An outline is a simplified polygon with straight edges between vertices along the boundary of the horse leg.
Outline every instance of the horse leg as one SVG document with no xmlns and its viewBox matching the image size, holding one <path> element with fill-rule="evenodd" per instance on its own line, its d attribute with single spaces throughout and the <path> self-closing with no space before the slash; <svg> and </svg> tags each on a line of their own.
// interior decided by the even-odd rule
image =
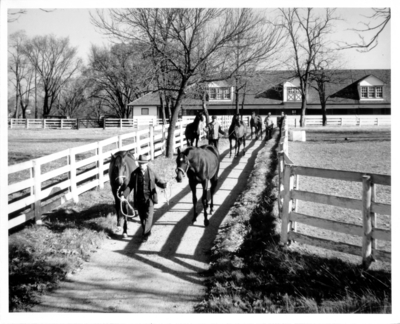
<svg viewBox="0 0 400 324">
<path fill-rule="evenodd" d="M 206 180 L 202 182 L 203 192 L 202 199 L 204 214 L 204 225 L 207 227 L 209 224 L 207 210 L 208 206 L 207 197 L 208 184 L 208 180 Z"/>
<path fill-rule="evenodd" d="M 121 202 L 119 198 L 117 197 L 116 192 L 113 192 L 114 199 L 115 203 L 116 214 L 117 218 L 117 233 L 118 233 L 122 230 L 120 222 L 121 222 L 120 219 L 121 215 L 120 214 L 120 206 Z"/>
<path fill-rule="evenodd" d="M 232 140 L 233 139 L 229 138 L 230 147 L 230 151 L 228 152 L 230 153 L 229 156 L 230 158 L 231 156 L 232 144 Z"/>
<path fill-rule="evenodd" d="M 192 220 L 192 223 L 195 223 L 196 220 L 198 215 L 197 212 L 196 208 L 197 206 L 196 186 L 196 183 L 194 182 L 189 181 L 189 183 L 192 193 L 192 198 L 194 213 Z"/>
<path fill-rule="evenodd" d="M 244 135 L 243 140 L 243 157 L 245 155 L 245 151 L 246 139 Z"/>
<path fill-rule="evenodd" d="M 215 192 L 218 182 L 218 170 L 217 173 L 210 181 L 211 181 L 210 196 L 211 194 L 210 201 L 210 215 L 214 214 L 213 213 L 213 206 L 214 208 L 213 201 L 213 196 Z"/>
</svg>

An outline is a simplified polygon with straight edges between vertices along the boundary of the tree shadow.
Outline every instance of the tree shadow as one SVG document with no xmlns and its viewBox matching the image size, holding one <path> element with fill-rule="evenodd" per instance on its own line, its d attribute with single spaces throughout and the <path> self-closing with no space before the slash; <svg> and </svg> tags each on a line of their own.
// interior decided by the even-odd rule
<svg viewBox="0 0 400 324">
<path fill-rule="evenodd" d="M 125 248 L 117 252 L 126 255 L 139 261 L 148 264 L 165 272 L 171 274 L 191 283 L 201 284 L 202 280 L 202 268 L 193 265 L 182 260 L 182 258 L 194 261 L 207 263 L 209 258 L 210 249 L 218 231 L 219 226 L 229 210 L 236 197 L 233 197 L 222 202 L 210 220 L 210 225 L 204 231 L 194 250 L 193 255 L 178 253 L 178 249 L 182 242 L 184 236 L 190 227 L 204 227 L 196 224 L 192 225 L 193 207 L 188 210 L 173 227 L 164 244 L 159 251 L 144 251 L 140 249 L 142 245 L 141 228 L 139 227 Z M 188 185 L 183 190 L 173 197 L 173 203 L 165 204 L 154 213 L 154 225 L 163 217 L 166 212 L 175 212 L 174 208 L 181 203 L 183 198 L 192 193 Z M 253 141 L 245 148 L 249 149 L 259 143 L 259 147 L 252 151 L 250 158 L 245 156 L 248 160 L 243 171 L 244 177 L 232 190 L 242 187 L 246 184 L 247 178 L 247 173 L 250 173 L 258 153 L 262 148 L 263 141 Z M 196 274 L 175 270 L 158 262 L 156 262 L 145 257 L 151 255 L 156 255 L 168 260 L 195 272 Z M 237 166 L 242 163 L 243 157 L 232 159 L 232 164 L 225 168 L 220 175 L 218 184 L 217 191 L 228 177 L 231 171 Z M 227 155 L 229 151 L 227 148 L 219 157 L 222 161 Z M 203 209 L 202 204 L 200 200 L 197 207 Z M 227 212 L 222 210 L 227 208 Z"/>
</svg>

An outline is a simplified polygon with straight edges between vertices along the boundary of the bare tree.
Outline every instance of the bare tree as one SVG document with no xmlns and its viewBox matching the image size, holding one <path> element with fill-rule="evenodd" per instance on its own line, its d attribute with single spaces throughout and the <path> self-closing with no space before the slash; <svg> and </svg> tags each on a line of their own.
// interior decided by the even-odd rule
<svg viewBox="0 0 400 324">
<path fill-rule="evenodd" d="M 287 31 L 293 51 L 293 69 L 300 82 L 301 100 L 301 109 L 300 126 L 304 127 L 304 121 L 307 105 L 307 98 L 310 82 L 310 74 L 313 62 L 330 46 L 326 36 L 332 32 L 333 22 L 339 19 L 334 16 L 336 10 L 327 8 L 322 16 L 313 13 L 313 8 L 302 9 L 294 8 L 287 9 L 280 9 L 283 21 L 282 25 Z"/>
<path fill-rule="evenodd" d="M 31 94 L 33 90 L 32 79 L 33 81 L 34 70 L 31 65 L 24 52 L 24 47 L 27 41 L 26 35 L 24 31 L 18 31 L 10 35 L 9 60 L 8 65 L 9 77 L 9 81 L 14 85 L 16 97 L 15 102 L 15 109 L 14 118 L 18 118 L 22 114 L 22 118 L 26 118 L 26 111 L 28 107 Z"/>
<path fill-rule="evenodd" d="M 24 52 L 36 70 L 40 78 L 40 82 L 43 89 L 43 115 L 45 116 L 49 115 L 57 98 L 58 98 L 60 90 L 64 85 L 78 70 L 81 65 L 81 60 L 76 58 L 76 48 L 71 47 L 69 44 L 69 38 L 57 38 L 52 35 L 48 35 L 44 36 L 37 36 L 28 41 L 24 49 Z"/>
<path fill-rule="evenodd" d="M 89 91 L 92 81 L 84 76 L 80 76 L 76 78 L 71 78 L 64 86 L 60 92 L 59 112 L 63 115 L 71 117 L 77 117 L 78 112 L 87 102 L 90 95 Z"/>
<path fill-rule="evenodd" d="M 172 158 L 174 143 L 174 130 L 187 89 L 194 84 L 226 79 L 234 75 L 237 69 L 249 62 L 260 60 L 270 53 L 272 47 L 281 41 L 276 32 L 260 23 L 261 19 L 253 9 L 242 9 L 238 15 L 234 9 L 172 8 L 161 9 L 122 9 L 110 10 L 111 21 L 107 21 L 106 16 L 98 10 L 97 17 L 93 17 L 92 21 L 103 33 L 125 39 L 136 39 L 146 44 L 154 50 L 157 60 L 167 62 L 170 68 L 168 72 L 177 77 L 177 87 L 156 89 L 170 91 L 174 94 L 174 102 L 167 143 L 167 156 Z M 252 40 L 252 49 L 244 54 L 238 67 L 234 65 L 231 51 L 234 41 L 238 38 Z M 205 77 L 202 70 L 206 61 L 207 67 L 212 72 Z M 261 35 L 265 37 L 256 37 Z"/>
<path fill-rule="evenodd" d="M 334 93 L 335 92 L 330 91 L 330 86 L 337 84 L 347 84 L 348 80 L 347 76 L 344 76 L 341 70 L 332 68 L 332 66 L 328 66 L 328 69 L 326 69 L 326 65 L 320 62 L 316 63 L 313 63 L 313 69 L 310 74 L 310 86 L 316 90 L 318 94 L 321 106 L 322 114 L 322 122 L 323 126 L 327 126 L 327 108 L 326 110 L 327 103 Z"/>
<path fill-rule="evenodd" d="M 142 58 L 142 47 L 136 44 L 134 45 L 116 44 L 108 48 L 100 48 L 92 45 L 89 61 L 89 76 L 95 85 L 95 90 L 92 96 L 104 99 L 115 113 L 122 118 L 127 118 L 131 115 L 131 110 L 127 105 L 133 100 L 148 92 L 154 78 L 151 62 Z"/>
<path fill-rule="evenodd" d="M 358 35 L 361 41 L 353 43 L 346 43 L 340 46 L 341 49 L 347 49 L 354 48 L 362 52 L 368 52 L 375 48 L 378 44 L 379 37 L 389 22 L 391 18 L 391 8 L 372 8 L 373 12 L 370 16 L 365 17 L 370 21 L 366 22 L 360 22 L 365 27 L 358 29 L 351 29 L 359 34 Z M 374 21 L 373 25 L 371 21 Z"/>
</svg>

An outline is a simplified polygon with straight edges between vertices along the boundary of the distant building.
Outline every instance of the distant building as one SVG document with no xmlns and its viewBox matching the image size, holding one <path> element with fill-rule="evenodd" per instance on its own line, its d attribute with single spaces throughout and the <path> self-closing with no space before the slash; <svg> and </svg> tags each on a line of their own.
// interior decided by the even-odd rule
<svg viewBox="0 0 400 324">
<path fill-rule="evenodd" d="M 332 71 L 326 70 L 327 74 L 332 76 L 331 82 L 325 83 L 325 92 L 328 97 L 326 106 L 328 115 L 391 115 L 391 70 L 340 70 Z M 293 76 L 293 71 L 272 71 L 257 76 L 247 88 L 242 108 L 243 94 L 239 94 L 239 106 L 244 115 L 250 115 L 252 111 L 265 116 L 269 111 L 273 115 L 280 115 L 283 110 L 288 115 L 299 115 L 301 108 L 301 94 L 299 86 L 299 79 Z M 208 87 L 208 101 L 207 105 L 210 115 L 232 115 L 235 111 L 235 99 L 234 82 L 223 81 L 210 83 Z M 139 116 L 148 115 L 161 117 L 159 93 L 150 93 L 130 103 L 133 108 L 133 116 Z M 307 115 L 321 115 L 321 106 L 318 92 L 310 86 L 307 99 Z M 194 115 L 197 110 L 202 109 L 201 99 L 186 98 L 183 102 L 183 115 Z M 311 84 L 316 85 L 315 81 Z"/>
</svg>

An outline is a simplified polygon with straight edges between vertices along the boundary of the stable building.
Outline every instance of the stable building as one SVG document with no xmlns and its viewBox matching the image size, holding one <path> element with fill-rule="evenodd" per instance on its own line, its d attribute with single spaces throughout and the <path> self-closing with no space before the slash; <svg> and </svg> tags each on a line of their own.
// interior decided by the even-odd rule
<svg viewBox="0 0 400 324">
<path fill-rule="evenodd" d="M 232 115 L 236 110 L 236 102 L 238 101 L 241 114 L 248 115 L 253 111 L 261 115 L 266 115 L 270 113 L 274 115 L 279 115 L 283 112 L 288 115 L 299 115 L 301 110 L 301 95 L 299 78 L 295 77 L 292 71 L 270 71 L 258 75 L 246 85 L 246 91 L 241 90 L 237 101 L 235 91 L 235 80 L 213 82 L 208 85 L 207 107 L 211 115 Z M 391 70 L 336 70 L 324 72 L 330 76 L 329 82 L 324 82 L 327 115 L 391 115 Z M 159 93 L 150 93 L 128 104 L 133 108 L 133 117 L 150 116 L 161 118 L 161 109 Z M 321 105 L 319 93 L 315 88 L 317 85 L 316 81 L 312 81 L 308 91 L 306 115 L 321 115 Z M 202 100 L 188 97 L 183 100 L 182 109 L 182 115 L 194 115 L 197 111 L 202 109 Z"/>
</svg>

